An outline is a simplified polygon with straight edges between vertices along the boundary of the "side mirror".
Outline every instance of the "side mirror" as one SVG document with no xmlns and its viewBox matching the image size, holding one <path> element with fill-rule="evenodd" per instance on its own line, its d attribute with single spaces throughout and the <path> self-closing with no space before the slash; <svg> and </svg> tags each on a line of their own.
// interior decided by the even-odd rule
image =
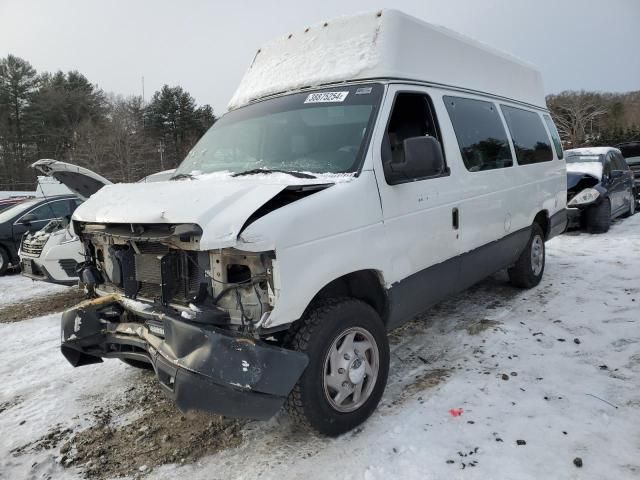
<svg viewBox="0 0 640 480">
<path fill-rule="evenodd" d="M 20 219 L 20 223 L 25 225 L 28 226 L 33 222 L 37 220 L 37 217 L 33 214 L 26 214 Z"/>
<path fill-rule="evenodd" d="M 395 158 L 388 162 L 387 167 L 394 181 L 398 183 L 403 181 L 434 176 L 445 173 L 445 164 L 440 143 L 436 138 L 429 136 L 410 137 L 403 141 L 403 151 L 404 155 L 400 158 Z"/>
</svg>

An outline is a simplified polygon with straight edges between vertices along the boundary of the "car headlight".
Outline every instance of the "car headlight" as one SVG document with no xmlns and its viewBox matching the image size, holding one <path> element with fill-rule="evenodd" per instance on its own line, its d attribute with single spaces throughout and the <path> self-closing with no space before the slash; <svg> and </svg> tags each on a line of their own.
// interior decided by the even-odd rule
<svg viewBox="0 0 640 480">
<path fill-rule="evenodd" d="M 580 205 L 590 203 L 596 200 L 600 195 L 598 191 L 592 188 L 588 188 L 583 190 L 572 198 L 568 203 L 568 205 Z"/>
</svg>

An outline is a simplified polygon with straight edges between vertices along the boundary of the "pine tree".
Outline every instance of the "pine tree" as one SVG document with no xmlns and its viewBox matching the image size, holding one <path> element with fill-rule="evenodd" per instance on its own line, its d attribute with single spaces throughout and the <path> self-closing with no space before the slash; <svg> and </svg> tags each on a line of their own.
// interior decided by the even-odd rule
<svg viewBox="0 0 640 480">
<path fill-rule="evenodd" d="M 3 156 L 4 169 L 9 180 L 18 181 L 22 180 L 20 173 L 23 169 L 25 152 L 24 113 L 38 84 L 37 71 L 26 61 L 10 54 L 5 58 L 0 60 L 0 112 L 3 127 L 2 132 Z"/>
</svg>

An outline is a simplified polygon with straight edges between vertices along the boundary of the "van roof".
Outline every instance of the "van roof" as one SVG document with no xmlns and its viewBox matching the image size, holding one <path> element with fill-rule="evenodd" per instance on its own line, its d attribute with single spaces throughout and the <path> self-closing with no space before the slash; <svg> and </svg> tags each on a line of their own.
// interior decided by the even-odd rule
<svg viewBox="0 0 640 480">
<path fill-rule="evenodd" d="M 506 54 L 443 27 L 433 25 L 395 10 L 383 10 L 377 12 L 342 17 L 318 24 L 274 40 L 259 49 L 229 104 L 229 110 L 238 108 L 260 98 L 297 89 L 355 80 L 378 79 L 402 79 L 451 86 L 490 94 L 545 108 L 546 104 L 541 75 L 534 67 Z"/>
</svg>

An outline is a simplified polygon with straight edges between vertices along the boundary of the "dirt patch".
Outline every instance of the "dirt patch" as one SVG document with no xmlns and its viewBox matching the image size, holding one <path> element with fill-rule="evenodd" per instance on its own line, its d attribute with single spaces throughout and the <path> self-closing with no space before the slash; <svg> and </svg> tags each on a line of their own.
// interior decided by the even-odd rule
<svg viewBox="0 0 640 480">
<path fill-rule="evenodd" d="M 33 442 L 31 442 L 13 449 L 11 451 L 12 454 L 17 456 L 27 452 L 39 451 L 44 450 L 49 450 L 56 447 L 73 432 L 70 428 L 65 428 L 59 424 L 53 428 L 44 436 Z"/>
<path fill-rule="evenodd" d="M 77 288 L 72 287 L 65 291 L 60 293 L 52 294 L 31 299 L 18 303 L 5 306 L 0 309 L 0 323 L 10 323 L 58 312 L 65 310 L 85 299 L 85 293 Z"/>
<path fill-rule="evenodd" d="M 403 404 L 406 400 L 427 389 L 432 388 L 438 385 L 450 375 L 450 370 L 446 369 L 435 369 L 416 376 L 412 382 L 404 387 L 398 398 L 393 400 L 392 405 L 398 405 Z"/>
<path fill-rule="evenodd" d="M 245 422 L 202 413 L 181 413 L 162 393 L 156 383 L 155 377 L 150 375 L 128 391 L 119 405 L 97 407 L 94 411 L 95 423 L 92 427 L 69 436 L 61 446 L 58 460 L 64 467 L 77 467 L 89 478 L 101 479 L 127 475 L 146 474 L 159 465 L 170 463 L 191 463 L 204 456 L 239 445 L 242 440 L 241 427 Z M 129 423 L 122 423 L 123 416 L 134 418 Z"/>
<path fill-rule="evenodd" d="M 7 410 L 8 410 L 21 403 L 23 399 L 19 396 L 11 399 L 7 401 L 0 403 L 0 414 L 1 414 Z"/>
<path fill-rule="evenodd" d="M 501 322 L 487 319 L 482 319 L 478 321 L 468 324 L 463 327 L 469 335 L 477 335 L 486 330 L 492 328 L 496 327 L 501 324 Z"/>
</svg>

